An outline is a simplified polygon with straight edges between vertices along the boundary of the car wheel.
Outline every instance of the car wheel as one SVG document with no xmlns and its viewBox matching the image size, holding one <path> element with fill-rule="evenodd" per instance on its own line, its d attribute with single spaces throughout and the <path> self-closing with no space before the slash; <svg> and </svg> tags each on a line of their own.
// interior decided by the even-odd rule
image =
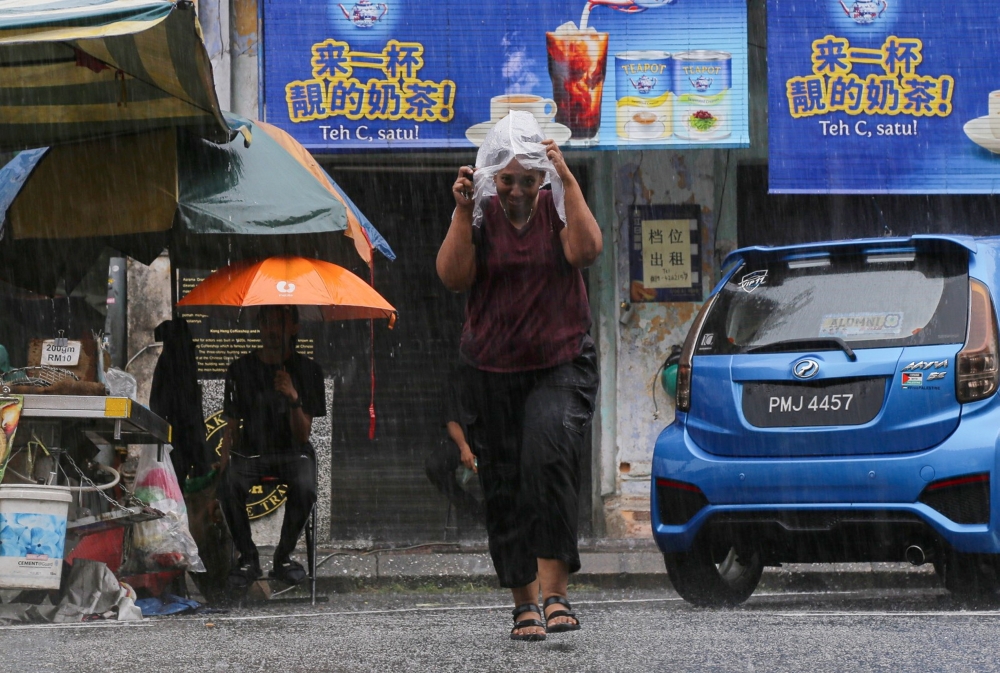
<svg viewBox="0 0 1000 673">
<path fill-rule="evenodd" d="M 691 604 L 702 607 L 731 607 L 742 603 L 750 597 L 760 581 L 763 570 L 763 565 L 759 552 L 741 553 L 731 547 L 724 553 L 713 554 L 707 546 L 696 544 L 690 552 L 664 554 L 666 568 L 670 579 L 677 593 Z"/>
<path fill-rule="evenodd" d="M 968 598 L 984 598 L 995 597 L 1000 585 L 997 572 L 997 560 L 990 556 L 973 554 L 966 554 L 951 552 L 944 558 L 942 563 L 934 565 L 947 590 L 957 595 Z"/>
</svg>

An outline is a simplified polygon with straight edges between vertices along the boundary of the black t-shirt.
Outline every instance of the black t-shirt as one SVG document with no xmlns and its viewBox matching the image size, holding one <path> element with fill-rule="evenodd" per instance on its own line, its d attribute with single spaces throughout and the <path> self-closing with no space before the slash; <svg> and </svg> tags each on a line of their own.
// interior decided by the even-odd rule
<svg viewBox="0 0 1000 673">
<path fill-rule="evenodd" d="M 255 352 L 235 360 L 229 367 L 226 373 L 223 414 L 229 420 L 237 419 L 241 422 L 240 445 L 233 447 L 234 453 L 244 456 L 289 454 L 304 451 L 307 445 L 296 442 L 291 430 L 288 398 L 274 389 L 274 378 L 280 366 L 263 363 Z M 314 418 L 325 415 L 326 409 L 323 370 L 313 360 L 294 352 L 284 363 L 301 401 L 304 413 Z"/>
</svg>

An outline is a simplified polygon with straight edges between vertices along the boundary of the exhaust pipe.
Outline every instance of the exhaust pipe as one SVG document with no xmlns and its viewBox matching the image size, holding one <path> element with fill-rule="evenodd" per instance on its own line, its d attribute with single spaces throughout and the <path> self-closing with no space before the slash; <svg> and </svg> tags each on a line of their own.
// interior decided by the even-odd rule
<svg viewBox="0 0 1000 673">
<path fill-rule="evenodd" d="M 933 550 L 925 550 L 921 547 L 917 545 L 911 545 L 905 550 L 904 554 L 905 560 L 914 566 L 919 566 L 929 561 L 933 558 Z"/>
</svg>

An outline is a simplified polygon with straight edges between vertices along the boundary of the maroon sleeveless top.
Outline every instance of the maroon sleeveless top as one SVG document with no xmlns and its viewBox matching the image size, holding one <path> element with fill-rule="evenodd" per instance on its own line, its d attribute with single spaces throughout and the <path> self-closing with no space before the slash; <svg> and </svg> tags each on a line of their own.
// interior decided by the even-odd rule
<svg viewBox="0 0 1000 673">
<path fill-rule="evenodd" d="M 477 260 L 476 276 L 467 298 L 466 317 L 461 338 L 460 352 L 465 362 L 479 369 L 494 372 L 516 372 L 546 368 L 570 361 L 580 354 L 583 340 L 591 325 L 591 313 L 582 274 L 565 259 L 559 233 L 565 225 L 558 216 L 550 190 L 540 190 L 535 211 L 527 224 L 519 231 L 508 221 L 496 195 L 485 205 L 482 226 L 472 228 Z"/>
</svg>

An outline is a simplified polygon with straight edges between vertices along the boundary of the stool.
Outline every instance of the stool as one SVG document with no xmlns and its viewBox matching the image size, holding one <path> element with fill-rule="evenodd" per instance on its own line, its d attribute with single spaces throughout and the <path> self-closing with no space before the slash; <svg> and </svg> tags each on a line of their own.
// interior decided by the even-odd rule
<svg viewBox="0 0 1000 673">
<path fill-rule="evenodd" d="M 305 527 L 305 533 L 307 553 L 308 576 L 310 584 L 311 605 L 316 605 L 316 591 L 317 571 L 315 531 L 316 527 L 316 504 L 314 503 Z"/>
</svg>

